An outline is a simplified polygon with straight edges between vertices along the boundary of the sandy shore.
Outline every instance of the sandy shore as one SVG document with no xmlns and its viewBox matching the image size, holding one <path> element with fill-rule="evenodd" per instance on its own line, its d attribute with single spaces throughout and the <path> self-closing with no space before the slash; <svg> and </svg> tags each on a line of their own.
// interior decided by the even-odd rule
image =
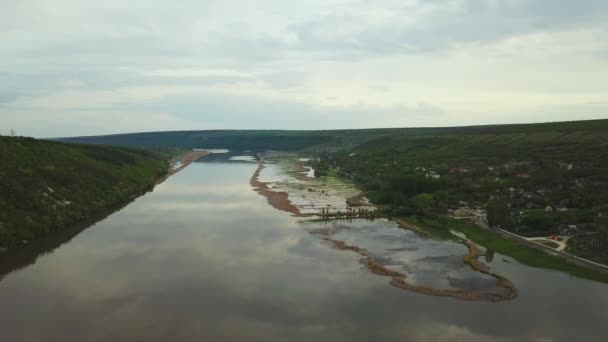
<svg viewBox="0 0 608 342">
<path fill-rule="evenodd" d="M 159 180 L 156 184 L 160 184 L 170 177 L 175 174 L 182 170 L 188 166 L 193 162 L 208 155 L 210 153 L 207 151 L 191 151 L 183 155 L 179 161 L 181 163 L 180 167 L 176 168 L 171 168 L 166 175 Z"/>
<path fill-rule="evenodd" d="M 254 174 L 250 180 L 250 184 L 254 189 L 257 192 L 267 198 L 269 204 L 276 209 L 287 212 L 291 213 L 296 216 L 301 216 L 300 210 L 295 206 L 294 206 L 288 198 L 289 197 L 287 192 L 279 192 L 271 190 L 266 183 L 260 181 L 259 176 L 261 172 L 264 168 L 264 159 L 258 154 L 259 162 L 258 167 Z"/>
</svg>

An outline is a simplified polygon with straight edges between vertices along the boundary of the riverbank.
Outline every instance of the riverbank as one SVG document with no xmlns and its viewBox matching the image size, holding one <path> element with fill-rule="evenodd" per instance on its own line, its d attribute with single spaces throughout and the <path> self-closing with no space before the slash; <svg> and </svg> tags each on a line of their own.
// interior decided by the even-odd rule
<svg viewBox="0 0 608 342">
<path fill-rule="evenodd" d="M 540 250 L 524 245 L 519 242 L 506 238 L 495 232 L 477 227 L 474 223 L 463 220 L 456 220 L 443 217 L 428 217 L 422 218 L 412 216 L 408 217 L 399 217 L 398 222 L 402 223 L 403 228 L 417 230 L 438 238 L 456 238 L 450 232 L 450 230 L 460 233 L 465 234 L 468 239 L 478 244 L 502 254 L 513 258 L 519 262 L 529 266 L 554 270 L 564 272 L 573 276 L 605 283 L 608 283 L 608 274 L 601 273 L 581 266 L 572 264 L 564 260 Z"/>
<path fill-rule="evenodd" d="M 290 213 L 296 216 L 301 216 L 300 210 L 289 201 L 289 196 L 287 192 L 280 192 L 271 190 L 267 184 L 259 180 L 259 176 L 264 168 L 264 159 L 262 155 L 258 154 L 258 167 L 250 180 L 250 184 L 256 192 L 265 197 L 270 205 L 276 209 Z"/>
<path fill-rule="evenodd" d="M 158 184 L 187 166 L 194 161 L 206 155 L 206 151 L 195 151 L 187 153 L 181 157 L 181 164 L 179 168 L 169 169 L 169 154 L 150 150 L 108 146 L 99 146 L 72 144 L 18 137 L 0 137 L 0 208 L 0 253 L 81 224 L 83 222 L 89 222 L 91 218 L 107 215 L 153 189 Z"/>
<path fill-rule="evenodd" d="M 479 227 L 467 220 L 456 220 L 435 214 L 421 219 L 415 216 L 409 216 L 390 217 L 397 221 L 401 227 L 435 238 L 448 240 L 456 238 L 451 231 L 465 234 L 471 241 L 508 256 L 512 257 L 523 264 L 534 267 L 550 269 L 567 273 L 573 276 L 600 282 L 608 283 L 608 273 L 590 264 L 575 260 L 575 256 L 566 258 L 547 248 L 535 248 L 538 246 L 529 246 L 533 242 L 516 240 L 499 232 Z M 332 176 L 343 178 L 343 174 L 333 174 Z M 331 168 L 326 174 L 330 174 Z"/>
<path fill-rule="evenodd" d="M 479 257 L 486 254 L 482 250 L 470 241 L 464 242 L 469 251 L 463 257 L 463 262 L 476 271 L 490 276 L 496 279 L 495 287 L 502 290 L 499 292 L 474 290 L 472 289 L 441 289 L 414 284 L 409 281 L 407 275 L 401 272 L 391 269 L 379 261 L 364 248 L 354 245 L 349 244 L 344 241 L 335 239 L 334 236 L 338 231 L 333 228 L 328 227 L 311 230 L 312 234 L 320 237 L 334 248 L 341 250 L 346 250 L 356 252 L 361 258 L 359 261 L 367 270 L 376 275 L 390 277 L 389 285 L 404 290 L 432 296 L 445 297 L 449 297 L 462 300 L 476 301 L 499 302 L 516 298 L 518 293 L 516 287 L 506 278 L 500 275 L 490 272 L 490 267 L 479 261 Z"/>
<path fill-rule="evenodd" d="M 164 177 L 158 179 L 157 184 L 164 182 L 168 178 L 189 166 L 192 163 L 210 154 L 208 151 L 191 151 L 185 153 L 180 157 L 176 160 L 171 163 L 169 169 L 167 173 Z"/>
<path fill-rule="evenodd" d="M 385 253 L 392 254 L 391 249 L 382 252 L 378 250 L 368 250 L 370 244 L 358 243 L 348 239 L 344 240 L 344 234 L 356 234 L 357 228 L 349 229 L 351 220 L 358 218 L 373 219 L 387 216 L 384 211 L 373 208 L 359 208 L 369 206 L 364 194 L 351 185 L 343 184 L 337 179 L 333 177 L 303 179 L 297 176 L 309 171 L 290 159 L 274 158 L 268 178 L 276 181 L 265 183 L 260 180 L 265 169 L 265 159 L 258 155 L 259 161 L 258 167 L 250 181 L 256 192 L 263 194 L 273 208 L 292 213 L 297 216 L 308 217 L 306 224 L 320 224 L 327 225 L 323 228 L 306 229 L 313 235 L 317 236 L 335 249 L 355 252 L 360 256 L 359 261 L 368 271 L 377 275 L 389 277 L 389 285 L 400 289 L 427 295 L 449 297 L 463 300 L 496 302 L 513 299 L 518 295 L 514 285 L 504 277 L 490 272 L 488 266 L 477 260 L 482 253 L 471 245 L 462 244 L 466 249 L 453 248 L 456 255 L 460 254 L 459 258 L 474 271 L 469 276 L 486 283 L 487 287 L 468 286 L 464 284 L 455 285 L 460 271 L 453 269 L 454 274 L 441 285 L 420 281 L 420 274 L 399 266 L 399 262 L 394 261 L 379 255 Z M 380 229 L 388 229 L 385 239 L 409 239 L 396 227 L 390 228 L 391 222 Z M 382 238 L 372 245 L 376 247 L 388 242 Z M 401 237 L 389 237 L 391 229 Z M 337 224 L 328 223 L 333 219 L 338 219 Z M 373 234 L 366 237 L 373 240 L 377 238 Z M 475 271 L 490 276 L 474 275 Z M 419 238 L 409 237 L 415 241 Z M 466 278 L 465 283 L 472 278 Z"/>
</svg>

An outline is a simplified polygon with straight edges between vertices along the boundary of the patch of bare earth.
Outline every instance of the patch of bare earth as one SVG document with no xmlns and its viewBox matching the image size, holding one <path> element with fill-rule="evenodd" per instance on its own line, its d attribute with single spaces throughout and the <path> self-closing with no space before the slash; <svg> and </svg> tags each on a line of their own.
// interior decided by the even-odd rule
<svg viewBox="0 0 608 342">
<path fill-rule="evenodd" d="M 365 197 L 363 193 L 358 193 L 360 194 L 347 198 L 346 202 L 349 206 L 354 207 L 361 206 L 365 204 Z"/>
<path fill-rule="evenodd" d="M 257 169 L 250 180 L 250 184 L 254 189 L 258 193 L 267 198 L 269 204 L 276 209 L 287 212 L 291 213 L 296 216 L 301 216 L 300 210 L 290 202 L 289 197 L 287 192 L 282 192 L 274 191 L 268 187 L 268 184 L 259 180 L 260 173 L 264 168 L 264 159 L 259 155 L 259 163 Z"/>
<path fill-rule="evenodd" d="M 314 177 L 310 177 L 307 175 L 308 171 L 308 169 L 300 162 L 298 162 L 288 173 L 295 178 L 301 181 L 311 181 L 315 179 Z"/>
</svg>

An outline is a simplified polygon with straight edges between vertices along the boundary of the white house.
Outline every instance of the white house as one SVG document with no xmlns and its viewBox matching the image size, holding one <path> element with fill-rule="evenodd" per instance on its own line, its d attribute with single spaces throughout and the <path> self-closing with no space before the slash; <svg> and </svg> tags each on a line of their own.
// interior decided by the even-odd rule
<svg viewBox="0 0 608 342">
<path fill-rule="evenodd" d="M 428 178 L 439 179 L 440 177 L 440 175 L 434 171 L 430 171 L 426 173 L 426 177 Z"/>
</svg>

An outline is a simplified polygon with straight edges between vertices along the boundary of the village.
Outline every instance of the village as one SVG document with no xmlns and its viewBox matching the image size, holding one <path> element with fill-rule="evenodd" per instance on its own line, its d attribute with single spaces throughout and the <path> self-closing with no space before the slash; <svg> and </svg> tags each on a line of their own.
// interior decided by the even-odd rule
<svg viewBox="0 0 608 342">
<path fill-rule="evenodd" d="M 584 176 L 586 172 L 583 167 L 579 167 L 574 164 L 560 162 L 548 170 L 547 165 L 524 161 L 506 163 L 501 165 L 475 169 L 462 167 L 456 167 L 441 170 L 419 166 L 414 171 L 430 179 L 443 180 L 459 191 L 449 191 L 454 197 L 447 211 L 449 216 L 456 219 L 467 219 L 486 229 L 497 229 L 553 250 L 567 252 L 578 255 L 585 251 L 584 256 L 596 261 L 607 261 L 602 252 L 596 253 L 589 251 L 602 250 L 605 246 L 605 240 L 597 235 L 605 235 L 608 224 L 608 206 L 600 203 L 581 203 L 580 199 L 587 195 L 603 180 L 597 179 L 586 180 Z M 547 174 L 551 176 L 551 181 L 547 182 Z"/>
</svg>

